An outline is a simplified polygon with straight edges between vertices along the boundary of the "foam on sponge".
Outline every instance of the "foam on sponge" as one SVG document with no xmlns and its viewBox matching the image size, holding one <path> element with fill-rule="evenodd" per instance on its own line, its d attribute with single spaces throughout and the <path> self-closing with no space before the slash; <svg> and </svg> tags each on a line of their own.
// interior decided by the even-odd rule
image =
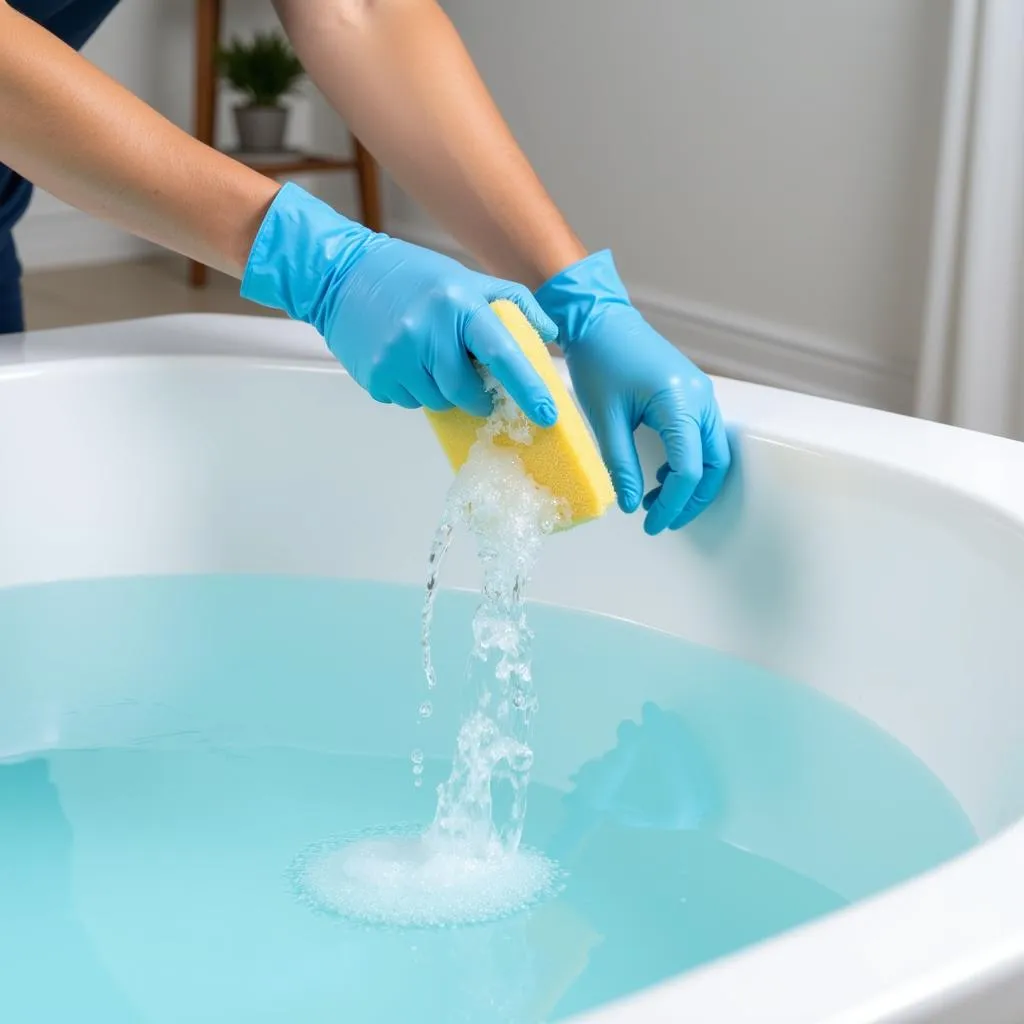
<svg viewBox="0 0 1024 1024">
<path fill-rule="evenodd" d="M 545 345 L 518 306 L 507 300 L 497 300 L 490 305 L 550 390 L 559 418 L 553 427 L 543 428 L 531 424 L 528 440 L 522 440 L 518 435 L 500 434 L 494 437 L 494 444 L 515 448 L 527 473 L 538 485 L 546 489 L 569 510 L 556 528 L 563 529 L 600 517 L 615 500 L 614 488 L 596 445 L 581 414 L 565 386 Z M 486 421 L 458 408 L 441 412 L 425 410 L 453 469 L 457 472 L 466 461 Z"/>
</svg>

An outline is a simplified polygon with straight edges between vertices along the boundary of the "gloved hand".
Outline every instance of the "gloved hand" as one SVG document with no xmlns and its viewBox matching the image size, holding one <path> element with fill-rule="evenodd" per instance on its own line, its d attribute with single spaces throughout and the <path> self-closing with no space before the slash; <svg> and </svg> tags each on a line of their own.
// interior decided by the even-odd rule
<svg viewBox="0 0 1024 1024">
<path fill-rule="evenodd" d="M 357 382 L 379 402 L 441 410 L 456 406 L 476 415 L 488 415 L 493 403 L 471 358 L 486 366 L 526 415 L 542 427 L 556 422 L 556 407 L 549 390 L 488 304 L 498 298 L 515 302 L 546 341 L 554 340 L 558 331 L 526 288 L 474 272 L 438 253 L 373 232 L 343 216 L 290 182 L 277 193 L 253 242 L 241 286 L 241 296 L 313 325 L 324 337 L 330 350 Z"/>
<path fill-rule="evenodd" d="M 696 517 L 719 493 L 731 463 L 729 445 L 710 379 L 648 324 L 631 303 L 608 250 L 584 258 L 547 282 L 535 293 L 539 303 L 559 328 L 559 339 L 578 399 L 592 426 L 624 512 L 634 512 L 641 503 L 644 484 L 633 435 L 641 423 L 655 430 L 660 436 L 668 458 L 658 475 L 658 485 L 644 498 L 646 533 L 656 534 L 667 528 L 678 529 Z"/>
</svg>

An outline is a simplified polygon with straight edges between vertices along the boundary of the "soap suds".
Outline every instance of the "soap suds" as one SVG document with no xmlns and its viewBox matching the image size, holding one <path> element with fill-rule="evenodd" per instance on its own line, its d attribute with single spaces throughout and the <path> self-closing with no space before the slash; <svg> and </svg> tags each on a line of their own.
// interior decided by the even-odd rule
<svg viewBox="0 0 1024 1024">
<path fill-rule="evenodd" d="M 483 858 L 466 851 L 462 844 L 439 842 L 411 828 L 391 828 L 368 831 L 322 844 L 307 853 L 298 867 L 298 891 L 314 906 L 360 924 L 410 928 L 432 928 L 483 923 L 515 914 L 556 893 L 561 880 L 557 866 L 542 854 L 525 849 Z"/>
</svg>

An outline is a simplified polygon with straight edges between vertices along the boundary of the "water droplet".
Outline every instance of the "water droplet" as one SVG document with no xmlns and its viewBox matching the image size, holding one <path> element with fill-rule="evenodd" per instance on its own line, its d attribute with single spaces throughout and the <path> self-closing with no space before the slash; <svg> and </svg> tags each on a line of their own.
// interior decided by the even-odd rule
<svg viewBox="0 0 1024 1024">
<path fill-rule="evenodd" d="M 432 703 L 429 701 L 424 701 L 419 708 L 419 716 L 424 719 L 431 717 L 433 710 Z"/>
<path fill-rule="evenodd" d="M 421 766 L 424 759 L 423 751 L 417 748 L 412 751 L 411 758 L 412 763 L 416 766 Z"/>
</svg>

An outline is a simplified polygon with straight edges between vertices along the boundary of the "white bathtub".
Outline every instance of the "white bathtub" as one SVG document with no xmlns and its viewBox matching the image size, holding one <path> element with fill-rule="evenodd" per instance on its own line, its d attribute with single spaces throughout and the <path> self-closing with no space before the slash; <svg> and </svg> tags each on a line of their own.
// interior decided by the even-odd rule
<svg viewBox="0 0 1024 1024">
<path fill-rule="evenodd" d="M 917 754 L 957 798 L 983 842 L 970 852 L 876 896 L 600 1010 L 587 1020 L 802 1024 L 806 1022 L 1007 1021 L 1024 1019 L 1024 731 L 1024 446 L 896 416 L 730 381 L 717 381 L 720 402 L 736 433 L 737 464 L 720 502 L 687 531 L 652 539 L 643 534 L 639 518 L 612 514 L 549 542 L 533 585 L 532 598 L 625 617 L 719 649 L 814 686 L 871 719 Z M 0 347 L 0 586 L 120 575 L 205 572 L 313 573 L 418 583 L 451 474 L 421 415 L 374 404 L 339 369 L 311 330 L 275 319 L 204 316 L 173 317 L 30 334 Z M 77 695 L 58 692 L 12 693 L 0 674 L 0 755 L 58 743 L 60 708 Z M 560 787 L 589 739 L 538 750 L 537 777 Z M 594 714 L 608 729 L 636 709 L 636 696 L 624 690 Z M 801 846 L 782 834 L 765 853 L 800 869 Z M 471 554 L 463 550 L 446 570 L 448 585 L 471 582 Z M 734 823 L 736 843 L 753 843 L 757 823 Z M 657 467 L 658 451 L 642 436 L 647 471 Z M 545 694 L 546 709 L 580 695 Z M 842 876 L 825 880 L 843 892 Z"/>
</svg>

